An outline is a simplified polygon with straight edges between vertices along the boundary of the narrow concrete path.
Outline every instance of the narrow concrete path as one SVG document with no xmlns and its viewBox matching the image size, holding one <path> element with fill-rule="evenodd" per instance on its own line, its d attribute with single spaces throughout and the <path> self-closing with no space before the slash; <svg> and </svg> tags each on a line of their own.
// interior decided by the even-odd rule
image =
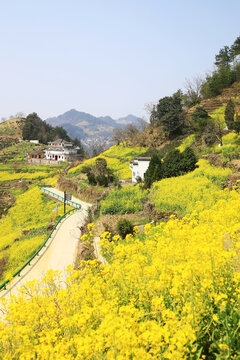
<svg viewBox="0 0 240 360">
<path fill-rule="evenodd" d="M 16 277 L 11 283 L 7 285 L 7 290 L 0 291 L 0 298 L 4 297 L 7 298 L 18 293 L 19 289 L 28 282 L 36 279 L 39 280 L 45 275 L 48 270 L 59 270 L 64 274 L 66 274 L 66 269 L 69 264 L 74 265 L 78 242 L 81 235 L 81 226 L 83 226 L 87 216 L 87 209 L 92 205 L 81 201 L 78 199 L 74 198 L 72 200 L 82 205 L 80 210 L 69 215 L 59 224 L 44 248 L 40 251 L 39 256 L 35 257 L 30 266 L 27 266 L 22 272 L 20 277 Z M 63 192 L 51 187 L 51 191 L 63 196 Z"/>
</svg>

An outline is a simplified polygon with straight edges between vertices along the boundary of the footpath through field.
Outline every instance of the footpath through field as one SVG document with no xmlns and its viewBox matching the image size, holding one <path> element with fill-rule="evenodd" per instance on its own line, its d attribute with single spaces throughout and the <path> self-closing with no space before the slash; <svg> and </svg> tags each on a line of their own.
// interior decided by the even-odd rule
<svg viewBox="0 0 240 360">
<path fill-rule="evenodd" d="M 35 257 L 30 266 L 28 266 L 21 272 L 21 276 L 15 278 L 12 282 L 7 285 L 7 289 L 0 291 L 0 298 L 4 297 L 7 298 L 18 293 L 19 289 L 28 282 L 36 279 L 39 280 L 45 275 L 48 270 L 59 270 L 64 274 L 66 273 L 66 269 L 68 265 L 72 264 L 73 266 L 76 254 L 78 241 L 81 235 L 81 226 L 83 226 L 87 216 L 87 209 L 92 206 L 74 197 L 71 200 L 81 205 L 81 210 L 69 215 L 59 224 L 44 248 L 40 251 L 39 256 Z M 54 188 L 45 188 L 47 189 L 62 197 L 64 193 Z"/>
</svg>

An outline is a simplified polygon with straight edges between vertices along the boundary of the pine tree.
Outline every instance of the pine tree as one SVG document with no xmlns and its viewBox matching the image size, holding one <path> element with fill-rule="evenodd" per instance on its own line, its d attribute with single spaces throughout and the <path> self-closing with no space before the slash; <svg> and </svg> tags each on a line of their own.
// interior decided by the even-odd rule
<svg viewBox="0 0 240 360">
<path fill-rule="evenodd" d="M 192 171 L 196 168 L 197 159 L 195 154 L 193 150 L 189 147 L 187 147 L 182 153 L 181 167 L 181 171 L 184 173 Z"/>
<path fill-rule="evenodd" d="M 234 118 L 235 110 L 235 106 L 232 100 L 230 99 L 227 104 L 226 106 L 225 113 L 225 121 L 227 126 L 229 130 L 233 130 L 234 128 Z"/>
<path fill-rule="evenodd" d="M 151 158 L 148 169 L 147 170 L 144 177 L 144 183 L 146 188 L 150 188 L 153 182 L 161 179 L 162 178 L 161 173 L 162 165 L 161 167 L 162 161 L 162 159 L 156 154 L 154 154 Z"/>
</svg>

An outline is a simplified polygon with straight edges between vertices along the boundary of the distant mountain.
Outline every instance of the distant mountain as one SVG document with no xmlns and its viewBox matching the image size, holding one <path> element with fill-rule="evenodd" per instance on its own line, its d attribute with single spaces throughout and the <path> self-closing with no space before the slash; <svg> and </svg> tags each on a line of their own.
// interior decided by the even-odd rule
<svg viewBox="0 0 240 360">
<path fill-rule="evenodd" d="M 96 117 L 90 114 L 72 109 L 56 117 L 49 118 L 44 121 L 53 126 L 61 126 L 68 132 L 69 136 L 78 138 L 86 148 L 97 142 L 104 143 L 108 147 L 112 145 L 111 139 L 114 129 L 121 128 L 132 123 L 137 126 L 140 126 L 142 119 L 130 114 L 125 117 L 120 118 L 116 120 L 112 119 L 110 116 L 106 116 Z"/>
</svg>

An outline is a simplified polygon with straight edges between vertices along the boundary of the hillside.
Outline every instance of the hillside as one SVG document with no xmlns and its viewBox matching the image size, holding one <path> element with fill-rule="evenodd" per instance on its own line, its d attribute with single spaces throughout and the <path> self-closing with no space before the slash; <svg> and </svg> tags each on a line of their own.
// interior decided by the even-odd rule
<svg viewBox="0 0 240 360">
<path fill-rule="evenodd" d="M 0 149 L 15 143 L 22 139 L 22 130 L 25 124 L 25 119 L 23 118 L 13 118 L 0 123 Z"/>
<path fill-rule="evenodd" d="M 34 252 L 43 242 L 50 230 L 55 216 L 52 211 L 57 204 L 42 194 L 38 187 L 41 184 L 55 184 L 59 172 L 63 171 L 66 165 L 45 165 L 39 166 L 31 165 L 24 161 L 27 152 L 38 149 L 42 146 L 22 141 L 0 150 L 0 283 L 12 275 Z M 59 211 L 63 211 L 63 206 L 60 204 Z"/>
<path fill-rule="evenodd" d="M 227 102 L 231 97 L 234 102 L 236 107 L 236 112 L 240 112 L 240 81 L 239 81 L 237 82 L 236 82 L 230 87 L 223 89 L 222 94 L 210 99 L 203 100 L 197 105 L 192 107 L 188 110 L 188 114 L 191 115 L 197 107 L 198 106 L 202 106 L 206 109 L 208 113 L 211 113 L 223 106 L 226 106 Z"/>
<path fill-rule="evenodd" d="M 74 136 L 81 140 L 82 144 L 86 146 L 87 148 L 92 145 L 96 142 L 102 143 L 106 142 L 106 147 L 108 147 L 112 144 L 111 139 L 114 129 L 121 128 L 132 123 L 137 126 L 141 124 L 138 122 L 143 120 L 133 115 L 129 115 L 125 117 L 120 118 L 116 120 L 112 119 L 110 116 L 96 117 L 90 114 L 72 109 L 57 117 L 49 118 L 45 120 L 48 124 L 55 126 L 61 126 L 67 131 L 70 136 Z"/>
<path fill-rule="evenodd" d="M 150 190 L 143 190 L 140 185 L 115 188 L 102 199 L 99 216 L 95 227 L 91 223 L 81 241 L 87 247 L 99 233 L 99 229 L 105 228 L 100 240 L 101 250 L 108 263 L 104 265 L 95 260 L 82 261 L 78 270 L 68 269 L 67 287 L 60 289 L 59 274 L 49 273 L 40 284 L 32 283 L 28 286 L 30 297 L 24 293 L 16 300 L 12 299 L 6 321 L 0 324 L 0 353 L 5 359 L 16 358 L 27 358 L 29 354 L 38 354 L 41 360 L 46 352 L 48 358 L 93 358 L 152 359 L 227 359 L 240 357 L 239 327 L 240 285 L 239 266 L 240 230 L 240 203 L 239 184 L 230 191 L 226 186 L 227 178 L 233 175 L 231 169 L 214 166 L 202 159 L 195 170 L 185 175 L 162 180 L 154 183 Z M 118 170 L 121 157 L 127 161 L 143 150 L 121 146 L 115 146 L 100 156 L 109 159 L 109 166 L 116 161 Z M 113 227 L 109 233 L 109 228 L 113 226 L 112 218 L 131 218 L 135 225 L 144 224 L 134 228 L 134 233 L 121 238 Z M 224 139 L 224 147 L 232 149 L 233 144 L 239 152 L 239 136 L 229 133 Z M 83 166 L 95 159 L 91 159 L 69 171 L 69 179 L 79 180 Z M 193 137 L 183 141 L 180 146 L 181 150 L 195 141 Z M 155 208 L 148 209 L 147 198 Z M 155 224 L 151 224 L 154 209 Z M 98 223 L 102 217 L 103 224 Z"/>
</svg>

